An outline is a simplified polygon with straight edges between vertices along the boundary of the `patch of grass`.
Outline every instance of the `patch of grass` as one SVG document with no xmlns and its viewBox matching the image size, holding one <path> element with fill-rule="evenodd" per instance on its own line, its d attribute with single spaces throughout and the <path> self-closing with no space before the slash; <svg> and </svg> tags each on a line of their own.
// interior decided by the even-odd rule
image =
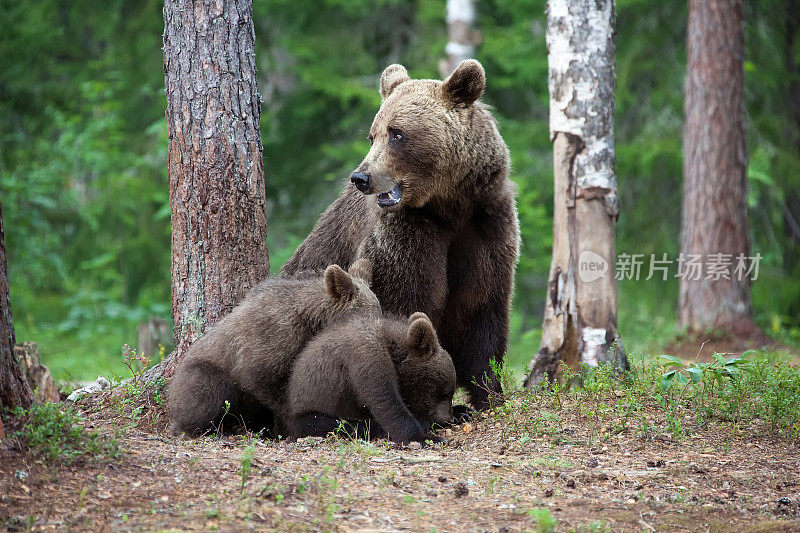
<svg viewBox="0 0 800 533">
<path fill-rule="evenodd" d="M 79 459 L 100 460 L 109 460 L 115 458 L 119 452 L 118 444 L 116 438 L 107 438 L 93 431 L 88 431 L 80 424 L 81 420 L 80 415 L 70 407 L 63 404 L 48 404 L 36 405 L 27 410 L 17 408 L 12 411 L 13 416 L 22 422 L 22 428 L 11 436 L 19 442 L 21 448 L 26 448 L 32 455 L 45 461 L 69 465 Z"/>
<path fill-rule="evenodd" d="M 594 521 L 588 524 L 584 524 L 580 525 L 576 528 L 571 529 L 570 531 L 576 533 L 605 533 L 611 531 L 610 527 L 605 522 L 601 521 Z"/>
<path fill-rule="evenodd" d="M 506 402 L 494 409 L 494 416 L 502 419 L 503 430 L 513 446 L 524 446 L 533 438 L 545 438 L 555 445 L 581 443 L 592 446 L 621 433 L 633 433 L 646 441 L 659 437 L 677 443 L 691 434 L 711 424 L 727 426 L 734 435 L 742 431 L 757 432 L 792 441 L 800 441 L 800 369 L 778 354 L 766 352 L 750 352 L 743 357 L 727 359 L 718 354 L 713 362 L 685 364 L 675 357 L 665 356 L 658 361 L 632 358 L 635 363 L 631 371 L 623 375 L 607 366 L 584 367 L 578 375 L 565 368 L 562 382 L 544 383 L 531 390 L 507 389 L 504 395 Z"/>
<path fill-rule="evenodd" d="M 678 359 L 671 356 L 661 356 L 665 368 L 658 386 L 665 392 L 661 397 L 671 399 L 670 408 L 673 414 L 684 405 L 695 405 L 695 411 L 702 420 L 720 419 L 735 425 L 759 422 L 766 425 L 769 432 L 793 440 L 800 440 L 800 369 L 778 354 L 752 351 L 744 353 L 742 357 L 726 358 L 718 353 L 714 355 L 715 361 L 706 363 L 690 363 L 687 367 Z"/>
<path fill-rule="evenodd" d="M 41 362 L 48 367 L 57 380 L 91 381 L 102 375 L 108 377 L 114 373 L 121 373 L 126 369 L 120 359 L 120 348 L 124 343 L 136 338 L 135 324 L 108 324 L 108 329 L 95 335 L 88 339 L 79 331 L 60 332 L 53 326 L 35 324 L 23 320 L 15 321 L 16 342 L 33 341 L 38 343 Z"/>
</svg>

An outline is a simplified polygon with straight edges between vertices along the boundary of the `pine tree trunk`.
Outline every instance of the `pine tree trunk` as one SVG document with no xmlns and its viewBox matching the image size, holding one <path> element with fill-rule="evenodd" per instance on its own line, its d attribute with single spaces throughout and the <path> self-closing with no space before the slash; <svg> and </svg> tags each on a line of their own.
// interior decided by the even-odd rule
<svg viewBox="0 0 800 533">
<path fill-rule="evenodd" d="M 615 277 L 615 224 L 618 214 L 613 122 L 615 79 L 614 38 L 615 0 L 549 0 L 547 40 L 548 48 L 550 108 L 550 132 L 554 147 L 554 200 L 553 249 L 540 350 L 531 362 L 531 373 L 525 384 L 532 387 L 546 377 L 556 379 L 560 361 L 576 369 L 581 362 L 593 365 L 606 362 L 627 370 L 628 364 L 617 330 L 617 293 Z"/>
<path fill-rule="evenodd" d="M 190 2 L 167 0 L 164 7 L 164 62 L 169 142 L 168 158 L 171 213 L 172 255 L 171 280 L 175 351 L 156 374 L 168 378 L 193 341 L 239 302 L 247 290 L 269 275 L 266 233 L 265 186 L 259 125 L 260 107 L 257 87 L 251 0 L 197 0 Z"/>
<path fill-rule="evenodd" d="M 10 409 L 16 407 L 29 408 L 34 399 L 33 392 L 22 371 L 14 354 L 15 337 L 12 314 L 10 304 L 10 295 L 8 279 L 7 262 L 2 215 L 2 204 L 0 204 L 0 413 L 6 408 Z M 0 433 L 3 432 L 2 422 L 0 422 Z"/>
<path fill-rule="evenodd" d="M 749 257 L 746 162 L 744 123 L 744 77 L 743 64 L 745 51 L 743 9 L 741 0 L 690 0 L 687 37 L 687 70 L 685 94 L 684 172 L 683 213 L 681 247 L 682 258 L 700 256 L 703 273 L 680 276 L 680 323 L 692 330 L 730 326 L 742 320 L 748 321 L 751 314 L 750 277 L 734 274 L 738 256 Z M 711 274 L 708 270 L 710 262 L 728 262 L 726 276 Z"/>
<path fill-rule="evenodd" d="M 450 75 L 463 60 L 475 57 L 475 47 L 480 39 L 479 34 L 474 28 L 476 17 L 475 0 L 446 0 L 446 21 L 448 29 L 448 42 L 445 49 L 445 58 L 440 63 L 440 71 L 443 79 Z"/>
</svg>

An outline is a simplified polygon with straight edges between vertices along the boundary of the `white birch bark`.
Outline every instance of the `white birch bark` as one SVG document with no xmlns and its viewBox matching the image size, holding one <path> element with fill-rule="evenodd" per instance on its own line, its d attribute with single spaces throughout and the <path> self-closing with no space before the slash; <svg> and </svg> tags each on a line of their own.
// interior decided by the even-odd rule
<svg viewBox="0 0 800 533">
<path fill-rule="evenodd" d="M 443 79 L 450 75 L 461 62 L 466 59 L 474 58 L 476 45 L 479 39 L 479 33 L 474 29 L 476 14 L 474 0 L 446 0 L 446 21 L 448 28 L 448 42 L 445 48 L 446 58 L 440 62 L 440 70 Z"/>
<path fill-rule="evenodd" d="M 615 238 L 614 227 L 618 213 L 613 122 L 615 80 L 615 0 L 549 0 L 548 5 L 547 26 L 550 108 L 550 136 L 554 146 L 554 243 L 540 349 L 532 361 L 527 386 L 535 385 L 545 376 L 556 379 L 560 361 L 575 368 L 582 362 L 591 365 L 608 362 L 622 369 L 629 367 L 617 330 L 617 294 L 615 277 Z"/>
</svg>

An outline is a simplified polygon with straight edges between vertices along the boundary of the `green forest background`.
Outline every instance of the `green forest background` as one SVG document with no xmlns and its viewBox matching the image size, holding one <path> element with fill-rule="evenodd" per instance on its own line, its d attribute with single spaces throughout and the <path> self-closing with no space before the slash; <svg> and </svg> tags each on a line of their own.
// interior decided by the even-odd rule
<svg viewBox="0 0 800 533">
<path fill-rule="evenodd" d="M 59 378 L 91 379 L 110 370 L 122 373 L 121 345 L 136 345 L 136 324 L 152 315 L 169 318 L 169 217 L 161 39 L 163 24 L 160 1 L 0 1 L 0 184 L 17 341 L 39 341 L 42 359 Z M 376 87 L 381 70 L 394 61 L 405 65 L 413 77 L 437 77 L 446 39 L 444 0 L 255 0 L 254 6 L 268 203 L 271 270 L 276 273 L 368 150 L 366 134 L 380 101 Z M 764 256 L 753 294 L 756 322 L 782 343 L 800 344 L 800 2 L 784 0 L 745 1 L 747 26 L 746 89 L 750 231 L 753 251 Z M 681 211 L 683 95 L 687 6 L 679 0 L 617 0 L 617 66 L 616 133 L 621 213 L 617 229 L 617 252 L 678 256 Z M 485 101 L 493 106 L 513 161 L 523 238 L 514 305 L 512 342 L 507 360 L 518 371 L 537 350 L 552 239 L 552 158 L 548 132 L 548 113 L 545 0 L 476 2 L 482 42 L 476 54 L 488 73 Z M 677 279 L 620 282 L 619 329 L 629 352 L 655 354 L 676 336 Z"/>
</svg>

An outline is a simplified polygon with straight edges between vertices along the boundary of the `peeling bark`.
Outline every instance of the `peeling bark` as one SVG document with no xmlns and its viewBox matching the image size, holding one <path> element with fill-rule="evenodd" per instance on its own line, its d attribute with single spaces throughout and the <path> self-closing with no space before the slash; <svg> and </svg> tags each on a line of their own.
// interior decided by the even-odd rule
<svg viewBox="0 0 800 533">
<path fill-rule="evenodd" d="M 251 0 L 199 0 L 189 3 L 178 0 L 167 0 L 164 7 L 164 64 L 169 142 L 168 157 L 171 211 L 172 255 L 171 280 L 175 351 L 150 377 L 169 377 L 193 341 L 241 300 L 246 291 L 269 274 L 266 235 L 265 185 L 259 129 L 260 107 L 257 89 Z"/>
<path fill-rule="evenodd" d="M 7 262 L 2 215 L 2 204 L 0 204 L 0 408 L 6 408 L 11 409 L 16 407 L 29 408 L 34 398 L 33 392 L 28 382 L 25 378 L 14 353 L 15 337 L 11 307 L 7 268 Z M 0 422 L 0 433 L 4 432 L 2 422 Z"/>
<path fill-rule="evenodd" d="M 730 254 L 735 265 L 738 254 L 749 255 L 746 162 L 747 158 L 744 127 L 744 61 L 745 43 L 742 0 L 720 0 L 713 2 L 690 0 L 687 39 L 687 72 L 685 88 L 684 176 L 681 252 L 686 256 L 699 254 L 707 263 L 711 254 Z M 726 327 L 743 320 L 750 321 L 752 310 L 749 276 L 708 279 L 704 271 L 699 280 L 689 276 L 680 277 L 680 325 L 696 331 L 716 327 Z"/>
<path fill-rule="evenodd" d="M 554 194 L 553 251 L 540 350 L 531 362 L 531 373 L 525 384 L 532 387 L 546 377 L 556 379 L 561 361 L 576 370 L 581 362 L 593 365 L 606 362 L 627 370 L 628 364 L 617 330 L 617 293 L 615 277 L 615 224 L 618 214 L 613 122 L 615 81 L 614 40 L 615 0 L 549 0 L 547 41 L 548 49 L 550 106 L 550 132 L 553 143 L 554 171 Z"/>
</svg>

